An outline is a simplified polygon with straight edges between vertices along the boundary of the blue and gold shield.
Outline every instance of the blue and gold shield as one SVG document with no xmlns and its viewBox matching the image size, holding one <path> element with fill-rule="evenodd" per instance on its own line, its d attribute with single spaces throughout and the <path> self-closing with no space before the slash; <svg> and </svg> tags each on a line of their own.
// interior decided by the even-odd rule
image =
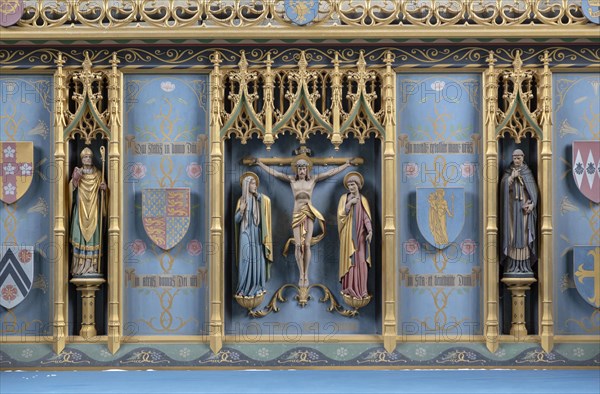
<svg viewBox="0 0 600 394">
<path fill-rule="evenodd" d="M 578 292 L 586 302 L 596 308 L 600 308 L 600 246 L 573 246 L 573 278 Z"/>
<path fill-rule="evenodd" d="M 0 249 L 0 305 L 7 309 L 11 309 L 15 307 L 24 300 L 32 288 L 34 272 L 34 246 L 2 246 Z"/>
<path fill-rule="evenodd" d="M 305 25 L 311 22 L 318 16 L 319 8 L 319 0 L 285 0 L 284 5 L 286 14 L 290 19 L 294 23 L 298 25 Z"/>
<path fill-rule="evenodd" d="M 142 219 L 144 228 L 149 238 L 159 247 L 164 250 L 169 250 L 178 244 L 183 238 L 189 229 L 190 221 L 190 188 L 161 188 L 159 189 L 144 189 L 142 192 Z"/>
<path fill-rule="evenodd" d="M 437 249 L 445 249 L 450 243 L 454 242 L 462 230 L 465 219 L 465 197 L 464 188 L 460 187 L 446 188 L 425 187 L 421 188 L 417 188 L 416 205 L 417 215 L 417 224 L 419 229 L 425 240 Z"/>
<path fill-rule="evenodd" d="M 583 13 L 589 21 L 596 24 L 600 24 L 600 0 L 582 0 L 581 4 Z"/>
</svg>

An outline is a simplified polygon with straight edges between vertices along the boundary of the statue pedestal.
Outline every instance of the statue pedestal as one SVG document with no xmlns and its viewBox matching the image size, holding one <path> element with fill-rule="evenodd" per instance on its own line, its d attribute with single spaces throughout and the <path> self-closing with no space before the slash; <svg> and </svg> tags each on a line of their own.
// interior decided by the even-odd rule
<svg viewBox="0 0 600 394">
<path fill-rule="evenodd" d="M 81 292 L 82 310 L 82 322 L 80 332 L 80 336 L 86 339 L 93 338 L 98 334 L 95 325 L 95 293 L 106 280 L 100 277 L 77 277 L 70 280 L 76 287 L 76 291 Z"/>
<path fill-rule="evenodd" d="M 513 336 L 518 339 L 524 339 L 527 335 L 527 331 L 525 323 L 525 296 L 527 291 L 530 290 L 530 285 L 536 281 L 536 279 L 532 277 L 512 277 L 508 278 L 504 277 L 501 281 L 507 285 L 512 297 L 512 317 L 510 333 Z"/>
</svg>

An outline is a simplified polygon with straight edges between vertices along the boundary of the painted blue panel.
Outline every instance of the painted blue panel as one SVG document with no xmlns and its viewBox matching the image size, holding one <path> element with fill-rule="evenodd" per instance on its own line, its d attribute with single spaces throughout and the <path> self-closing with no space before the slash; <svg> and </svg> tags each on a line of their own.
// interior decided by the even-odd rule
<svg viewBox="0 0 600 394">
<path fill-rule="evenodd" d="M 205 333 L 209 307 L 208 284 L 208 214 L 207 164 L 208 144 L 208 75 L 145 75 L 130 74 L 125 77 L 125 105 L 124 132 L 126 142 L 124 176 L 124 225 L 125 229 L 124 276 L 125 297 L 124 324 L 126 335 L 199 335 Z M 164 251 L 152 242 L 145 232 L 142 220 L 142 190 L 148 188 L 191 188 L 191 225 L 183 239 L 172 249 Z"/>
<path fill-rule="evenodd" d="M 6 245 L 24 245 L 35 246 L 34 263 L 34 281 L 32 289 L 26 299 L 10 311 L 0 307 L 1 336 L 51 336 L 53 262 L 54 250 L 51 237 L 52 231 L 52 183 L 56 176 L 53 165 L 53 137 L 51 119 L 53 100 L 52 76 L 47 75 L 1 75 L 0 80 L 0 141 L 32 141 L 34 145 L 34 177 L 30 187 L 23 197 L 10 206 L 0 202 L 0 242 Z"/>
<path fill-rule="evenodd" d="M 600 246 L 600 204 L 596 204 L 586 198 L 578 189 L 572 173 L 572 141 L 600 140 L 600 75 L 589 73 L 557 73 L 553 76 L 554 114 L 553 149 L 554 161 L 554 191 L 553 224 L 555 231 L 553 252 L 554 278 L 555 334 L 565 334 L 598 335 L 600 331 L 600 311 L 587 303 L 577 291 L 572 267 L 574 255 L 573 248 L 577 246 L 591 245 Z"/>
<path fill-rule="evenodd" d="M 397 79 L 398 111 L 397 132 L 398 141 L 397 194 L 398 230 L 397 264 L 399 281 L 398 332 L 402 335 L 434 335 L 442 340 L 481 333 L 481 260 L 480 235 L 481 212 L 480 197 L 482 190 L 480 161 L 481 119 L 480 74 L 400 74 Z M 439 250 L 426 241 L 417 225 L 417 188 L 464 188 L 464 224 L 458 236 L 444 250 Z M 449 199 L 449 213 L 444 213 L 447 217 L 460 211 L 453 208 Z M 419 205 L 429 210 L 428 201 Z M 423 217 L 428 219 L 429 212 Z"/>
</svg>

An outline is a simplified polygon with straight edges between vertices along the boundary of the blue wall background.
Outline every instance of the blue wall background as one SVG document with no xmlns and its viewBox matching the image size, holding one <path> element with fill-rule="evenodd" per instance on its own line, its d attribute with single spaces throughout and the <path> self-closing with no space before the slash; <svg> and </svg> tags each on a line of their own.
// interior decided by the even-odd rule
<svg viewBox="0 0 600 394">
<path fill-rule="evenodd" d="M 553 139 L 554 169 L 554 205 L 553 209 L 554 231 L 554 282 L 555 334 L 566 334 L 598 335 L 600 331 L 600 312 L 587 303 L 579 294 L 574 286 L 572 263 L 574 245 L 600 245 L 600 204 L 595 204 L 589 200 L 578 190 L 572 174 L 572 141 L 600 139 L 600 75 L 590 73 L 557 73 L 553 75 L 554 103 L 554 130 Z"/>
<path fill-rule="evenodd" d="M 125 235 L 124 250 L 125 288 L 124 327 L 125 335 L 201 335 L 207 331 L 209 282 L 207 236 L 209 227 L 207 219 L 208 201 L 207 177 L 208 95 L 208 76 L 195 74 L 126 74 L 125 79 L 125 105 L 124 132 L 126 141 L 124 175 L 124 219 Z M 142 221 L 142 190 L 146 188 L 168 188 L 187 187 L 191 189 L 191 221 L 187 234 L 175 247 L 168 251 L 164 251 L 153 244 L 145 232 Z M 151 275 L 193 275 L 199 278 L 199 287 L 148 286 L 136 287 L 128 280 L 134 272 L 136 276 Z M 196 148 L 196 152 L 144 154 L 137 148 L 149 142 L 166 144 L 177 143 L 188 143 Z"/>
<path fill-rule="evenodd" d="M 438 286 L 426 284 L 422 286 L 407 286 L 407 281 L 402 279 L 403 275 L 440 275 L 457 274 L 481 278 L 480 224 L 482 220 L 480 198 L 482 192 L 480 151 L 478 147 L 482 132 L 481 95 L 481 85 L 480 74 L 439 74 L 399 74 L 397 78 L 397 134 L 398 138 L 397 197 L 398 230 L 397 258 L 399 295 L 398 312 L 399 320 L 398 329 L 399 335 L 434 335 L 441 339 L 450 340 L 481 333 L 481 281 L 475 282 L 473 286 Z M 425 240 L 417 226 L 416 215 L 416 187 L 465 187 L 465 220 L 462 230 L 453 243 L 441 253 L 437 253 Z M 413 153 L 417 150 L 407 152 L 403 145 L 407 139 L 410 143 L 473 142 L 473 153 L 463 149 L 460 153 Z"/>
<path fill-rule="evenodd" d="M 48 75 L 6 75 L 0 75 L 0 141 L 33 141 L 34 149 L 34 177 L 28 191 L 15 203 L 8 205 L 0 202 L 0 242 L 6 245 L 22 245 L 35 246 L 34 264 L 34 283 L 28 296 L 18 305 L 9 311 L 0 306 L 1 336 L 42 336 L 41 340 L 48 339 L 52 332 L 51 322 L 53 317 L 52 293 L 54 248 L 52 238 L 53 202 L 52 198 L 53 180 L 59 181 L 53 167 L 53 155 L 54 139 L 52 130 L 53 92 L 52 77 Z M 32 354 L 26 351 L 25 357 Z"/>
</svg>

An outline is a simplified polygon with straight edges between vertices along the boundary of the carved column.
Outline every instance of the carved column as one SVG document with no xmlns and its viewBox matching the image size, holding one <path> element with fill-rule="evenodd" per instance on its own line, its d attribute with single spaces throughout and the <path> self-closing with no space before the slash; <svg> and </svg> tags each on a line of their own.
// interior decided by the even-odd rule
<svg viewBox="0 0 600 394">
<path fill-rule="evenodd" d="M 340 129 L 341 123 L 341 118 L 340 116 L 342 104 L 341 99 L 342 94 L 341 75 L 339 67 L 339 55 L 336 50 L 334 61 L 333 59 L 334 69 L 332 75 L 332 122 L 333 132 L 331 137 L 331 141 L 337 151 L 342 140 Z"/>
<path fill-rule="evenodd" d="M 66 325 L 65 318 L 66 314 L 67 272 L 65 268 L 69 266 L 68 258 L 69 254 L 66 233 L 66 215 L 67 209 L 66 202 L 66 182 L 62 181 L 67 177 L 64 143 L 63 139 L 64 129 L 66 125 L 65 113 L 66 107 L 66 93 L 65 80 L 66 76 L 63 70 L 64 60 L 60 52 L 56 61 L 57 67 L 54 77 L 55 94 L 54 119 L 55 153 L 54 151 L 55 168 L 58 172 L 55 177 L 60 181 L 54 182 L 54 239 L 56 255 L 54 257 L 54 302 L 53 341 L 53 349 L 56 354 L 61 353 L 66 343 Z"/>
<path fill-rule="evenodd" d="M 108 311 L 108 348 L 112 354 L 116 353 L 120 347 L 121 326 L 120 322 L 121 286 L 121 278 L 122 266 L 120 234 L 122 225 L 120 212 L 122 195 L 121 186 L 121 142 L 122 131 L 121 127 L 122 75 L 117 69 L 119 61 L 114 52 L 111 62 L 111 70 L 108 75 L 109 81 L 109 106 L 111 138 L 109 144 L 109 189 L 113 198 L 109 198 L 108 246 L 108 300 L 109 304 Z"/>
<path fill-rule="evenodd" d="M 262 142 L 266 145 L 267 150 L 270 150 L 271 146 L 274 142 L 274 138 L 272 133 L 273 119 L 273 111 L 274 105 L 273 92 L 274 88 L 272 66 L 272 62 L 270 52 L 267 55 L 266 66 L 264 90 L 265 119 L 265 134 Z"/>
<path fill-rule="evenodd" d="M 484 282 L 485 303 L 484 308 L 485 319 L 484 332 L 487 347 L 490 352 L 495 352 L 498 348 L 499 331 L 498 310 L 498 286 L 499 274 L 497 248 L 498 237 L 497 200 L 494 196 L 498 195 L 498 149 L 496 137 L 496 114 L 498 106 L 497 97 L 498 88 L 494 54 L 490 51 L 488 59 L 488 70 L 484 73 L 485 93 L 485 102 L 486 108 L 484 124 L 484 145 L 485 158 L 483 192 L 484 226 L 485 232 L 483 256 L 485 277 Z"/>
<path fill-rule="evenodd" d="M 553 208 L 552 155 L 552 74 L 549 68 L 550 59 L 547 50 L 542 59 L 544 67 L 540 79 L 539 94 L 542 112 L 541 113 L 540 125 L 543 131 L 541 143 L 541 165 L 538 169 L 538 177 L 540 185 L 541 209 L 541 240 L 538 273 L 540 281 L 540 288 L 541 308 L 540 313 L 541 321 L 540 334 L 542 347 L 547 353 L 552 350 L 554 342 L 552 293 L 553 295 L 553 263 L 552 240 L 553 236 L 552 215 Z"/>
<path fill-rule="evenodd" d="M 396 217 L 395 203 L 396 187 L 396 129 L 395 108 L 396 76 L 392 66 L 395 58 L 391 52 L 387 52 L 384 59 L 386 64 L 383 94 L 385 110 L 384 122 L 385 130 L 383 156 L 383 180 L 382 184 L 383 202 L 382 212 L 383 216 L 383 261 L 382 268 L 384 281 L 383 286 L 383 332 L 384 348 L 391 353 L 396 348 L 397 332 L 396 290 L 397 286 L 396 271 L 396 229 L 395 225 Z"/>
<path fill-rule="evenodd" d="M 223 146 L 220 134 L 222 124 L 221 119 L 222 91 L 222 77 L 220 69 L 221 57 L 220 52 L 215 52 L 211 57 L 214 68 L 211 74 L 211 103 L 210 134 L 211 149 L 210 156 L 211 166 L 210 187 L 211 191 L 210 204 L 211 223 L 210 228 L 210 239 L 214 250 L 211 256 L 210 267 L 210 330 L 209 334 L 211 350 L 215 353 L 219 352 L 223 344 L 223 303 L 222 299 L 223 269 L 223 261 L 224 257 L 223 248 L 223 221 L 222 212 L 224 212 L 223 192 L 224 176 Z"/>
</svg>

